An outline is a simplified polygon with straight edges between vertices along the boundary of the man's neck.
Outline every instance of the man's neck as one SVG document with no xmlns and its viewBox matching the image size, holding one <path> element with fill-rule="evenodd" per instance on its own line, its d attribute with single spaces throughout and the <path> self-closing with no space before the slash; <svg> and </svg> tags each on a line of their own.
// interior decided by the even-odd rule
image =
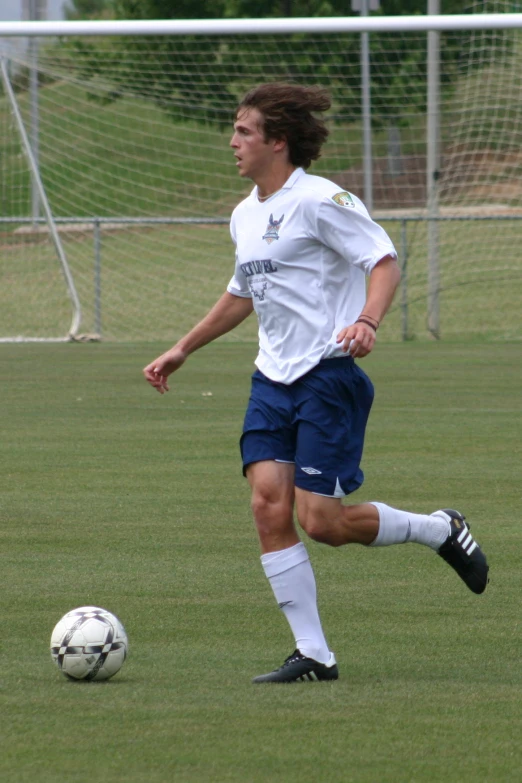
<svg viewBox="0 0 522 783">
<path fill-rule="evenodd" d="M 264 201 L 281 190 L 291 175 L 296 170 L 297 166 L 289 165 L 277 172 L 274 172 L 267 176 L 256 178 L 255 183 L 257 186 L 257 196 L 260 201 Z"/>
</svg>

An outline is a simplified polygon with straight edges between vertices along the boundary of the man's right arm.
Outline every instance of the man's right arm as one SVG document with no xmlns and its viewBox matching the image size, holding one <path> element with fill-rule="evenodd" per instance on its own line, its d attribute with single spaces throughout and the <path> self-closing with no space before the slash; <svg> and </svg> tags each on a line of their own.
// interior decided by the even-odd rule
<svg viewBox="0 0 522 783">
<path fill-rule="evenodd" d="M 225 292 L 205 317 L 175 345 L 144 368 L 143 372 L 146 380 L 162 394 L 169 389 L 167 381 L 168 376 L 182 365 L 190 354 L 224 334 L 232 330 L 250 315 L 253 309 L 252 299 L 248 297 L 241 297 Z"/>
</svg>

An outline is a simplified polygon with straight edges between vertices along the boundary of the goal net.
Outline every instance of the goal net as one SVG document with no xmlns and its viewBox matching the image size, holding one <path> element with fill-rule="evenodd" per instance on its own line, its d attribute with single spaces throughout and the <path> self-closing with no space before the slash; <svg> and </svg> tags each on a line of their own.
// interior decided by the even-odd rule
<svg viewBox="0 0 522 783">
<path fill-rule="evenodd" d="M 204 315 L 227 284 L 233 268 L 233 249 L 228 230 L 229 213 L 252 186 L 238 177 L 229 145 L 234 109 L 243 92 L 261 81 L 284 80 L 325 85 L 331 92 L 330 137 L 322 156 L 310 170 L 371 201 L 373 214 L 394 239 L 404 271 L 403 286 L 381 330 L 385 340 L 428 337 L 429 224 L 437 220 L 438 298 L 442 338 L 521 339 L 519 310 L 522 263 L 518 249 L 522 221 L 522 28 L 512 27 L 473 30 L 451 29 L 440 33 L 440 167 L 437 175 L 437 215 L 427 211 L 427 30 L 369 32 L 371 137 L 364 138 L 361 32 L 165 35 L 0 37 L 0 47 L 23 123 L 31 143 L 54 222 L 81 306 L 81 321 L 76 336 L 101 336 L 106 340 L 175 340 Z M 5 87 L 0 93 L 0 337 L 45 337 L 70 333 L 71 298 Z M 255 340 L 256 323 L 252 318 L 225 339 Z M 472 12 L 512 10 L 512 3 L 475 3 Z M 369 144 L 371 148 L 370 194 L 367 190 Z"/>
</svg>

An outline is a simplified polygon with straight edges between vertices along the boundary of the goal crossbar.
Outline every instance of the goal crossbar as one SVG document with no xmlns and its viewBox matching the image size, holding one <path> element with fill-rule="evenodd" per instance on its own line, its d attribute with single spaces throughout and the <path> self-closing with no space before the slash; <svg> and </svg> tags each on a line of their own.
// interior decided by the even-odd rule
<svg viewBox="0 0 522 783">
<path fill-rule="evenodd" d="M 207 20 L 141 20 L 0 22 L 0 37 L 29 36 L 68 36 L 177 35 L 245 35 L 307 33 L 409 32 L 522 28 L 522 13 L 498 13 L 494 14 L 468 14 L 413 16 L 282 18 Z"/>
</svg>

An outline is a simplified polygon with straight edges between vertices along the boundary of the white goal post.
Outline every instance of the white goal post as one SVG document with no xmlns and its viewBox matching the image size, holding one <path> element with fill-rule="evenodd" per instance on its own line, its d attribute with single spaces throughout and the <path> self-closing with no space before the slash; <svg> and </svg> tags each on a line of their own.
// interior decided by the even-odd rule
<svg viewBox="0 0 522 783">
<path fill-rule="evenodd" d="M 0 97 L 0 275 L 8 284 L 0 287 L 0 341 L 39 339 L 173 340 L 199 319 L 227 283 L 233 264 L 227 224 L 231 209 L 250 189 L 236 174 L 228 145 L 234 103 L 252 84 L 279 79 L 324 84 L 332 91 L 331 134 L 321 159 L 311 170 L 366 198 L 370 179 L 372 213 L 395 240 L 403 270 L 403 288 L 381 331 L 389 339 L 462 336 L 498 340 L 522 338 L 516 292 L 522 269 L 517 249 L 522 228 L 522 13 L 484 13 L 484 8 L 510 9 L 506 1 L 477 2 L 469 15 L 387 16 L 282 19 L 0 22 L 0 57 L 4 57 L 4 92 Z M 365 172 L 360 55 L 361 33 L 370 34 L 371 138 L 372 172 Z M 255 339 L 255 324 L 250 320 L 227 339 Z M 436 34 L 441 46 L 427 47 L 428 36 Z M 160 315 L 149 316 L 152 300 Z M 29 89 L 34 72 L 38 89 Z"/>
<path fill-rule="evenodd" d="M 72 317 L 67 336 L 54 338 L 49 336 L 44 338 L 30 337 L 0 337 L 0 342 L 22 341 L 61 341 L 75 338 L 81 323 L 81 306 L 64 250 L 52 213 L 40 175 L 37 163 L 33 153 L 30 141 L 25 128 L 8 74 L 5 59 L 0 57 L 0 73 L 3 85 L 10 104 L 22 144 L 23 151 L 27 159 L 33 182 L 43 209 L 48 229 L 61 265 L 72 306 Z"/>
<path fill-rule="evenodd" d="M 311 33 L 315 34 L 348 32 L 353 33 L 370 32 L 415 32 L 463 30 L 490 30 L 522 27 L 522 13 L 485 13 L 476 15 L 464 14 L 425 16 L 329 17 L 269 19 L 183 20 L 56 21 L 16 22 L 0 22 L 0 37 L 11 36 L 69 36 L 176 35 L 245 35 Z"/>
</svg>

